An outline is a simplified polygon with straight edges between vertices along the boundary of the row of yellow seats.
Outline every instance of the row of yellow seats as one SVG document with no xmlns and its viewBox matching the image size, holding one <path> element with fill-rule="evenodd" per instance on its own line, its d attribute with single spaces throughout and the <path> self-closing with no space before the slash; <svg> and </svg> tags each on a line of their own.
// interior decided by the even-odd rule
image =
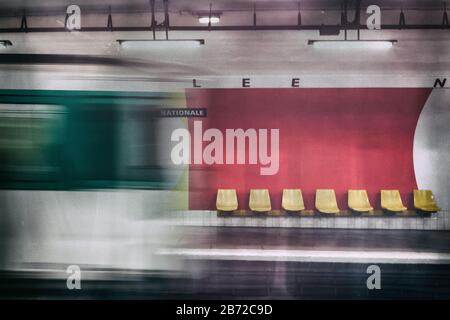
<svg viewBox="0 0 450 320">
<path fill-rule="evenodd" d="M 339 213 L 340 210 L 337 204 L 335 192 L 333 189 L 318 189 L 316 192 L 315 206 L 317 210 L 323 213 Z M 268 189 L 250 189 L 249 207 L 252 211 L 259 212 L 267 212 L 271 210 L 271 201 Z M 305 210 L 302 193 L 301 189 L 283 189 L 282 202 L 282 208 L 287 211 L 300 211 Z M 348 190 L 348 206 L 353 210 L 359 212 L 368 212 L 373 210 L 366 190 Z M 222 211 L 234 211 L 238 209 L 238 203 L 236 189 L 218 189 L 216 203 L 217 210 Z M 403 205 L 399 190 L 381 190 L 381 207 L 386 210 L 394 212 L 401 212 L 408 209 Z M 436 212 L 440 210 L 435 201 L 431 190 L 414 190 L 414 207 L 419 210 L 429 212 Z"/>
</svg>

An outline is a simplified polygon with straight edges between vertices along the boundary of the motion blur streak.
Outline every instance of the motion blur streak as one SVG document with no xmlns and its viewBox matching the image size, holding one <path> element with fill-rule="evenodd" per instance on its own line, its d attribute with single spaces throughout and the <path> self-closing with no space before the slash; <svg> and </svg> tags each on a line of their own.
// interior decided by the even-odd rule
<svg viewBox="0 0 450 320">
<path fill-rule="evenodd" d="M 153 255 L 155 250 L 169 246 L 177 239 L 177 232 L 171 225 L 169 211 L 184 203 L 178 185 L 182 173 L 172 169 L 167 159 L 170 146 L 164 141 L 172 119 L 158 118 L 158 109 L 185 105 L 183 94 L 150 92 L 55 90 L 9 90 L 0 90 L 0 220 L 0 297 L 16 297 L 15 291 L 23 285 L 21 281 L 31 281 L 18 296 L 23 297 L 33 289 L 35 282 L 43 281 L 53 290 L 63 290 L 61 296 L 67 295 L 66 280 L 66 269 L 70 264 L 81 267 L 82 281 L 94 282 L 94 289 L 102 279 L 119 281 L 131 273 L 134 277 L 155 272 L 166 277 L 181 267 L 171 258 Z M 32 297 L 43 297 L 52 290 L 42 290 Z M 58 280 L 55 285 L 47 283 Z"/>
</svg>

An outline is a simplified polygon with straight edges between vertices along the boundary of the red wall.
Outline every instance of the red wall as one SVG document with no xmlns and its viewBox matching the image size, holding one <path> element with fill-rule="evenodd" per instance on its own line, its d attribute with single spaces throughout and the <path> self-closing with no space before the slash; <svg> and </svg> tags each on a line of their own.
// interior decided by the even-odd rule
<svg viewBox="0 0 450 320">
<path fill-rule="evenodd" d="M 412 153 L 414 133 L 420 113 L 431 90 L 411 88 L 357 88 L 319 89 L 280 88 L 274 89 L 190 89 L 186 91 L 188 107 L 207 108 L 208 118 L 189 118 L 189 129 L 192 135 L 193 121 L 203 121 L 203 129 L 218 128 L 225 134 L 225 129 L 248 128 L 263 129 L 280 128 L 280 162 L 278 174 L 270 176 L 260 176 L 260 165 L 189 165 L 189 208 L 194 210 L 215 209 L 216 189 L 221 188 L 237 188 L 240 208 L 248 208 L 248 196 L 250 188 L 266 188 L 270 190 L 273 209 L 280 209 L 282 188 L 302 188 L 306 209 L 314 209 L 315 190 L 321 188 L 332 188 L 336 190 L 340 209 L 347 209 L 347 189 L 367 189 L 373 207 L 379 208 L 380 199 L 379 190 L 385 188 L 400 189 L 404 202 L 408 207 L 412 206 L 411 192 L 416 186 Z"/>
</svg>

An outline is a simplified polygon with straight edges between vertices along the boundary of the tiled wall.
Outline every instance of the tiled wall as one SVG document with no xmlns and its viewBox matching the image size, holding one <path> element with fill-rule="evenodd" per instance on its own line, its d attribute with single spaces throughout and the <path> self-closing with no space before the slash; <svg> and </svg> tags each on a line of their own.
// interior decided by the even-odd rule
<svg viewBox="0 0 450 320">
<path fill-rule="evenodd" d="M 415 230 L 450 230 L 450 212 L 442 212 L 434 213 L 429 217 L 327 217 L 218 217 L 216 211 L 185 211 L 173 213 L 173 221 L 176 225 L 195 226 L 214 226 L 237 227 L 270 227 L 293 228 L 329 228 L 352 229 L 392 229 Z"/>
</svg>

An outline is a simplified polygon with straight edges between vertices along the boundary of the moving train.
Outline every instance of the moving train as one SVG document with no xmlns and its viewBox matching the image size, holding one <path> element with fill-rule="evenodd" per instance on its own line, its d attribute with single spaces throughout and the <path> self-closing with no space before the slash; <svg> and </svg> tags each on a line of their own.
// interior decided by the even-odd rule
<svg viewBox="0 0 450 320">
<path fill-rule="evenodd" d="M 185 191 L 177 192 L 183 171 L 170 166 L 170 126 L 179 126 L 183 119 L 159 117 L 157 110 L 183 105 L 185 96 L 181 93 L 159 92 L 69 89 L 59 90 L 25 89 L 0 89 L 0 268 L 16 270 L 29 269 L 38 270 L 47 269 L 64 270 L 70 264 L 78 265 L 84 270 L 95 268 L 158 269 L 177 268 L 177 264 L 163 261 L 153 255 L 153 251 L 170 243 L 175 236 L 168 225 L 169 210 L 184 203 Z M 90 84 L 95 89 L 99 83 L 94 81 Z M 61 272 L 58 277 L 66 277 Z M 24 87 L 18 82 L 17 87 Z"/>
<path fill-rule="evenodd" d="M 172 105 L 178 98 L 172 93 L 153 93 L 97 91 L 39 90 L 0 90 L 0 187 L 4 189 L 53 189 L 57 190 L 107 188 L 130 188 L 161 189 L 166 187 L 163 164 L 158 156 L 160 149 L 158 126 L 159 119 L 153 109 Z"/>
</svg>

